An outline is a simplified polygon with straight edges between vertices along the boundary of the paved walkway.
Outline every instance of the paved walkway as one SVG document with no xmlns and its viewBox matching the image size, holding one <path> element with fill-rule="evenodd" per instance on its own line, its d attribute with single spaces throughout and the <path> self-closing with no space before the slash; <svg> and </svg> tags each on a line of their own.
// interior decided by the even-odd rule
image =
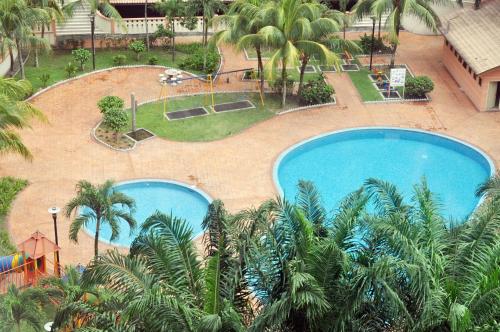
<svg viewBox="0 0 500 332">
<path fill-rule="evenodd" d="M 393 104 L 371 105 L 362 104 L 355 89 L 346 74 L 328 75 L 336 90 L 338 106 L 293 113 L 273 118 L 232 137 L 208 143 L 181 143 L 155 138 L 127 153 L 116 152 L 94 142 L 89 131 L 101 118 L 95 102 L 103 96 L 113 94 L 128 99 L 129 92 L 135 92 L 140 101 L 157 97 L 159 90 L 157 80 L 160 70 L 147 68 L 118 70 L 97 74 L 63 85 L 36 98 L 33 103 L 47 114 L 51 125 L 34 124 L 33 130 L 24 130 L 21 135 L 36 157 L 32 163 L 26 162 L 16 156 L 8 155 L 0 158 L 0 176 L 9 175 L 27 179 L 31 182 L 14 203 L 8 220 L 11 236 L 17 244 L 37 229 L 51 237 L 53 233 L 51 218 L 47 212 L 48 207 L 55 205 L 62 206 L 74 195 L 75 182 L 85 178 L 97 184 L 109 178 L 119 181 L 142 178 L 165 178 L 195 184 L 215 198 L 221 198 L 232 212 L 258 203 L 277 194 L 272 179 L 272 167 L 278 155 L 289 146 L 307 138 L 329 131 L 362 126 L 392 126 L 418 128 L 439 132 L 462 139 L 483 149 L 498 163 L 500 159 L 500 146 L 498 139 L 500 113 L 478 113 L 444 68 L 440 54 L 443 41 L 438 37 L 403 34 L 397 61 L 408 64 L 415 73 L 431 76 L 437 86 L 429 104 Z M 61 217 L 59 224 L 59 237 L 62 248 L 61 259 L 63 263 L 86 263 L 92 255 L 92 238 L 81 232 L 79 245 L 68 242 L 69 221 Z M 223 51 L 225 59 L 224 70 L 255 66 L 254 62 L 244 60 L 244 56 L 224 47 Z"/>
</svg>

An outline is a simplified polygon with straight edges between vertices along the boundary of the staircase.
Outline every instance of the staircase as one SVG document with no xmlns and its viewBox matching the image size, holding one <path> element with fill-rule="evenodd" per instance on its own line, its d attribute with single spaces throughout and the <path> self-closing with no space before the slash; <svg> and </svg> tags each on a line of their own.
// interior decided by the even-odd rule
<svg viewBox="0 0 500 332">
<path fill-rule="evenodd" d="M 73 13 L 73 16 L 69 18 L 64 22 L 60 24 L 57 24 L 56 30 L 57 32 L 57 36 L 80 35 L 90 35 L 91 33 L 90 16 L 89 18 L 90 10 L 90 6 L 84 2 L 80 5 L 76 6 Z M 95 34 L 104 34 L 104 32 L 95 25 Z"/>
</svg>

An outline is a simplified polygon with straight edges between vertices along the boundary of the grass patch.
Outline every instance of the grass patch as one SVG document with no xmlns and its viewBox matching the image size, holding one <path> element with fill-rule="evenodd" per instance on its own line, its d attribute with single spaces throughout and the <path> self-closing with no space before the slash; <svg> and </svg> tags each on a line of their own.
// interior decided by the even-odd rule
<svg viewBox="0 0 500 332">
<path fill-rule="evenodd" d="M 382 101 L 383 99 L 381 95 L 378 91 L 374 86 L 368 76 L 371 72 L 365 68 L 360 68 L 360 70 L 358 71 L 347 72 L 351 79 L 354 85 L 360 94 L 363 101 Z"/>
<path fill-rule="evenodd" d="M 6 231 L 5 219 L 10 209 L 12 202 L 20 191 L 22 191 L 29 183 L 25 180 L 19 179 L 11 177 L 4 177 L 0 179 L 0 256 L 10 254 L 16 250 L 16 246 L 11 243 L 7 230 Z"/>
<path fill-rule="evenodd" d="M 71 51 L 67 50 L 56 50 L 51 53 L 39 56 L 39 67 L 34 67 L 33 62 L 33 56 L 31 55 L 26 65 L 25 70 L 26 77 L 31 83 L 35 92 L 43 87 L 40 78 L 41 74 L 48 74 L 51 76 L 46 84 L 50 85 L 68 78 L 67 74 L 64 69 L 69 62 L 73 62 L 78 66 L 74 61 Z M 180 62 L 187 56 L 186 53 L 176 52 L 176 61 L 172 63 L 171 53 L 163 48 L 151 48 L 149 53 L 143 52 L 139 61 L 135 61 L 135 54 L 131 51 L 127 49 L 96 49 L 96 70 L 114 67 L 113 57 L 117 55 L 126 55 L 126 60 L 125 65 L 139 65 L 148 64 L 149 58 L 153 56 L 158 58 L 158 65 L 177 67 Z M 86 64 L 83 72 L 78 71 L 76 75 L 93 71 L 91 58 Z M 193 71 L 199 75 L 202 72 Z M 19 73 L 17 78 L 20 78 Z"/>
<path fill-rule="evenodd" d="M 280 100 L 280 96 L 270 94 L 265 96 L 265 106 L 261 105 L 260 98 L 257 93 L 227 93 L 223 94 L 214 94 L 215 104 L 245 100 L 249 100 L 257 107 L 254 109 L 237 111 L 214 114 L 212 110 L 209 115 L 181 120 L 167 121 L 163 114 L 163 102 L 156 102 L 140 106 L 137 113 L 137 127 L 147 128 L 157 136 L 177 141 L 208 141 L 220 139 L 240 132 L 252 125 L 270 118 L 274 116 L 277 111 L 281 110 Z M 204 106 L 209 110 L 210 100 L 204 95 L 196 96 L 169 98 L 167 102 L 167 112 L 170 112 Z M 299 106 L 294 97 L 288 99 L 287 107 L 290 108 Z"/>
</svg>

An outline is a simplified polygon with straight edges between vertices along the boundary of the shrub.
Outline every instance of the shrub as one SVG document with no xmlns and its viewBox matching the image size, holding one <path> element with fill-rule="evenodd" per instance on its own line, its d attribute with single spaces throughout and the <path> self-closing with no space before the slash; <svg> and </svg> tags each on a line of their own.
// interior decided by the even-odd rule
<svg viewBox="0 0 500 332">
<path fill-rule="evenodd" d="M 327 103 L 332 101 L 331 95 L 335 92 L 332 86 L 325 82 L 323 74 L 321 74 L 318 78 L 308 81 L 303 87 L 300 94 L 300 99 L 302 103 L 309 105 L 320 104 Z"/>
<path fill-rule="evenodd" d="M 65 68 L 64 69 L 67 74 L 68 79 L 69 78 L 73 77 L 76 73 L 78 69 L 76 65 L 74 63 L 70 62 L 65 66 Z"/>
<path fill-rule="evenodd" d="M 113 109 L 118 109 L 122 110 L 124 107 L 124 101 L 122 98 L 115 96 L 106 96 L 102 98 L 101 98 L 97 104 L 98 107 L 103 114 L 107 112 L 108 110 Z"/>
<path fill-rule="evenodd" d="M 5 216 L 6 216 L 10 209 L 12 202 L 20 191 L 24 189 L 28 184 L 27 180 L 23 180 L 11 177 L 4 177 L 0 179 L 0 255 L 5 255 L 10 254 L 16 250 L 16 248 L 11 242 L 8 234 L 3 225 Z"/>
<path fill-rule="evenodd" d="M 364 54 L 369 54 L 371 51 L 372 38 L 371 35 L 367 35 L 366 32 L 364 35 L 360 37 L 360 46 Z M 382 40 L 375 37 L 374 40 L 374 46 L 373 51 L 376 52 L 382 52 L 386 53 L 391 51 L 391 48 L 385 45 Z"/>
<path fill-rule="evenodd" d="M 113 56 L 113 64 L 116 66 L 121 66 L 125 64 L 126 60 L 126 56 L 121 54 Z"/>
<path fill-rule="evenodd" d="M 203 49 L 203 47 L 201 43 L 182 43 L 176 45 L 176 49 L 180 52 L 188 54 L 192 54 L 196 52 L 204 50 Z"/>
<path fill-rule="evenodd" d="M 146 48 L 145 45 L 144 41 L 140 40 L 138 40 L 131 42 L 128 47 L 130 48 L 129 49 L 135 53 L 136 57 L 136 61 L 139 61 L 140 57 L 140 54 L 145 51 Z"/>
<path fill-rule="evenodd" d="M 41 80 L 42 88 L 46 88 L 50 79 L 50 74 L 48 73 L 42 73 L 39 77 L 40 82 Z"/>
<path fill-rule="evenodd" d="M 124 129 L 128 122 L 128 117 L 126 113 L 123 109 L 117 108 L 112 108 L 104 112 L 103 121 L 103 125 L 108 128 L 114 132 L 115 140 L 116 142 L 118 139 L 118 133 L 123 129 Z"/>
<path fill-rule="evenodd" d="M 72 53 L 74 60 L 80 64 L 80 71 L 83 71 L 85 63 L 90 59 L 91 53 L 89 50 L 81 48 L 73 50 L 72 49 Z"/>
<path fill-rule="evenodd" d="M 190 54 L 182 60 L 179 65 L 180 69 L 203 71 L 203 65 L 205 60 L 205 73 L 215 73 L 218 67 L 220 59 L 219 55 L 215 50 L 211 49 L 206 50 L 206 60 L 204 57 L 204 49 L 199 47 L 196 51 L 192 52 L 187 52 L 180 50 L 181 52 Z M 189 48 L 182 48 L 185 50 L 189 50 Z"/>
<path fill-rule="evenodd" d="M 273 92 L 278 94 L 282 94 L 283 86 L 283 81 L 281 77 L 280 77 L 276 79 L 270 84 L 270 85 Z M 293 78 L 288 77 L 286 83 L 287 91 L 287 95 L 291 95 L 293 92 L 293 88 L 295 81 Z"/>
<path fill-rule="evenodd" d="M 150 41 L 153 45 L 158 39 L 161 43 L 161 46 L 166 47 L 168 46 L 170 42 L 170 38 L 174 37 L 173 36 L 172 32 L 170 29 L 166 29 L 163 25 L 159 25 L 156 31 L 151 36 Z"/>
<path fill-rule="evenodd" d="M 415 77 L 407 77 L 405 84 L 405 98 L 425 98 L 427 93 L 431 92 L 434 88 L 434 84 L 430 78 L 426 76 L 417 76 Z"/>
<path fill-rule="evenodd" d="M 151 56 L 148 60 L 148 64 L 151 65 L 157 65 L 159 61 L 158 57 L 154 56 Z"/>
</svg>

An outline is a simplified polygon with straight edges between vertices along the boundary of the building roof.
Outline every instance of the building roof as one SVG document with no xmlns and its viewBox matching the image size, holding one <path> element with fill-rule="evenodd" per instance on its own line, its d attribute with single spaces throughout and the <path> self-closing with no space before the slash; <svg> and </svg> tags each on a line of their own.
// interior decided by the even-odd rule
<svg viewBox="0 0 500 332">
<path fill-rule="evenodd" d="M 47 254 L 60 250 L 60 248 L 53 242 L 46 237 L 43 233 L 37 231 L 28 238 L 17 246 L 19 250 L 29 255 L 30 258 L 36 259 Z"/>
<path fill-rule="evenodd" d="M 460 54 L 469 66 L 473 69 L 476 74 L 480 74 L 495 68 L 500 67 L 500 0 L 483 0 L 480 9 L 476 10 L 472 8 L 465 8 L 452 16 L 444 20 L 441 31 L 446 38 Z"/>
</svg>

